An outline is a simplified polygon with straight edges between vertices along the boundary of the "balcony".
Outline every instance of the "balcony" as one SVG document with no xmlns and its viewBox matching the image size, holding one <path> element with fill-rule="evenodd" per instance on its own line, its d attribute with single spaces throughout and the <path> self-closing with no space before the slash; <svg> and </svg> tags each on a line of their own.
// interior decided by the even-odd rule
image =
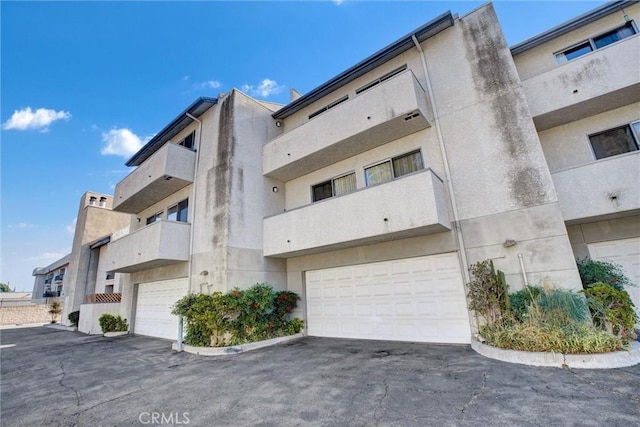
<svg viewBox="0 0 640 427">
<path fill-rule="evenodd" d="M 342 196 L 331 198 L 264 219 L 263 223 L 264 237 L 263 251 L 265 256 L 290 257 L 385 241 L 450 230 L 450 225 L 443 183 L 431 170 L 427 169 L 377 186 L 362 189 Z"/>
<path fill-rule="evenodd" d="M 633 152 L 600 160 L 587 164 L 552 173 L 552 178 L 555 185 L 562 213 L 565 221 L 570 222 L 585 218 L 597 217 L 614 216 L 640 209 L 640 151 Z"/>
<path fill-rule="evenodd" d="M 409 69 L 331 109 L 269 142 L 263 149 L 263 174 L 284 181 L 289 180 L 426 128 L 430 126 L 426 116 L 428 112 L 426 94 Z"/>
<path fill-rule="evenodd" d="M 128 273 L 189 261 L 190 223 L 160 220 L 135 231 L 110 243 L 108 247 L 109 271 L 121 273 Z"/>
<path fill-rule="evenodd" d="M 602 112 L 640 101 L 640 36 L 634 36 L 597 50 L 559 66 L 551 70 L 523 81 L 523 86 L 530 110 L 538 131 L 544 130 Z"/>
<path fill-rule="evenodd" d="M 195 152 L 179 145 L 167 142 L 163 147 L 146 160 L 136 169 L 116 185 L 113 206 L 113 210 L 123 212 L 136 214 L 192 183 L 194 179 L 194 169 L 196 156 Z"/>
<path fill-rule="evenodd" d="M 49 278 L 45 279 L 44 285 L 45 284 L 51 284 L 53 279 L 52 278 Z"/>
<path fill-rule="evenodd" d="M 108 303 L 117 303 L 121 302 L 121 293 L 99 293 L 95 294 L 89 294 L 85 296 L 84 304 Z"/>
</svg>

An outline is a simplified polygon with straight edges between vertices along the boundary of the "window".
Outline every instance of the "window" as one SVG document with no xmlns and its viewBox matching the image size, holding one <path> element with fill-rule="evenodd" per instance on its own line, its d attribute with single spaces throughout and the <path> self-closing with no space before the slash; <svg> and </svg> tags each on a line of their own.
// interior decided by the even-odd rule
<svg viewBox="0 0 640 427">
<path fill-rule="evenodd" d="M 633 21 L 628 21 L 625 25 L 600 35 L 589 39 L 580 43 L 555 54 L 557 62 L 562 63 L 566 62 L 621 40 L 631 36 L 637 33 L 635 26 Z"/>
<path fill-rule="evenodd" d="M 162 219 L 163 212 L 161 211 L 151 216 L 146 219 L 146 225 L 152 224 L 153 223 L 161 219 Z"/>
<path fill-rule="evenodd" d="M 115 273 L 113 272 L 107 272 L 106 275 L 105 280 L 113 280 L 115 276 Z"/>
<path fill-rule="evenodd" d="M 114 293 L 114 285 L 110 284 L 112 285 L 106 285 L 105 288 L 105 292 L 103 293 L 110 294 Z"/>
<path fill-rule="evenodd" d="M 588 136 L 593 149 L 596 159 L 601 159 L 638 150 L 640 146 L 640 120 L 630 124 L 611 129 L 595 134 Z"/>
<path fill-rule="evenodd" d="M 368 83 L 365 85 L 355 90 L 355 94 L 359 94 L 385 81 L 391 78 L 407 69 L 406 64 L 392 71 L 373 81 Z"/>
<path fill-rule="evenodd" d="M 168 208 L 167 213 L 167 219 L 173 221 L 184 222 L 188 222 L 188 199 L 185 199 L 177 204 L 172 206 Z"/>
<path fill-rule="evenodd" d="M 330 197 L 337 196 L 351 192 L 356 189 L 356 184 L 355 173 L 350 173 L 313 186 L 312 191 L 313 202 L 319 201 Z"/>
<path fill-rule="evenodd" d="M 340 104 L 348 100 L 350 96 L 346 95 L 341 98 L 335 101 L 320 109 L 308 116 L 309 119 L 311 119 Z"/>
<path fill-rule="evenodd" d="M 96 205 L 97 198 L 93 196 L 91 196 L 89 200 L 89 205 L 94 206 Z"/>
<path fill-rule="evenodd" d="M 100 197 L 99 204 L 100 207 L 106 207 L 107 198 L 105 197 Z"/>
<path fill-rule="evenodd" d="M 400 156 L 391 159 L 367 168 L 365 168 L 366 185 L 369 186 L 380 184 L 401 176 L 406 175 L 424 168 L 422 157 L 420 151 L 419 150 Z"/>
<path fill-rule="evenodd" d="M 192 150 L 196 149 L 195 148 L 195 132 L 192 132 L 192 133 L 178 143 L 178 144 Z"/>
</svg>

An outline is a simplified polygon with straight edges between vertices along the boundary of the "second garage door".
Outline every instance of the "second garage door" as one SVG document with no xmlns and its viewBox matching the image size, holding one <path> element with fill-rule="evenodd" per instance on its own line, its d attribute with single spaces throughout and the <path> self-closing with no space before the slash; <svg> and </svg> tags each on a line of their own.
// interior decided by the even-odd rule
<svg viewBox="0 0 640 427">
<path fill-rule="evenodd" d="M 619 264 L 631 282 L 636 285 L 626 289 L 630 295 L 638 311 L 640 312 L 640 238 L 631 238 L 627 239 L 616 240 L 591 244 L 588 244 L 590 254 L 593 259 L 598 259 L 605 260 Z"/>
<path fill-rule="evenodd" d="M 457 254 L 444 254 L 310 271 L 306 272 L 306 294 L 308 334 L 313 336 L 426 342 L 443 343 L 469 343 L 471 334 L 462 277 L 460 271 Z"/>
<path fill-rule="evenodd" d="M 134 329 L 134 333 L 144 335 L 175 340 L 177 339 L 178 323 L 178 317 L 171 314 L 172 308 L 176 301 L 188 293 L 188 278 L 170 280 L 142 283 L 138 285 L 136 309 Z"/>
</svg>

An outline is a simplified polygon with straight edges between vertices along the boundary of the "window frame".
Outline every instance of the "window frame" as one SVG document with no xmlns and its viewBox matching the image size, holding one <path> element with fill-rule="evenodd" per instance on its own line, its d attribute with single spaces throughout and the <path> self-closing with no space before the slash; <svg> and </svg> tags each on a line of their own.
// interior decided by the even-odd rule
<svg viewBox="0 0 640 427">
<path fill-rule="evenodd" d="M 370 187 L 379 185 L 396 180 L 396 179 L 422 171 L 426 169 L 424 159 L 421 148 L 417 148 L 419 149 L 412 150 L 396 156 L 390 157 L 378 162 L 367 165 L 363 169 L 365 179 L 365 183 L 366 187 Z M 397 176 L 393 165 L 393 161 L 419 152 L 422 165 L 421 168 L 409 173 Z M 390 163 L 392 177 L 390 180 L 374 184 L 370 184 L 369 179 L 367 175 L 367 169 L 369 169 L 380 165 L 386 163 Z"/>
<path fill-rule="evenodd" d="M 357 177 L 354 169 L 352 171 L 338 175 L 326 180 L 319 182 L 315 184 L 311 185 L 311 202 L 314 203 L 333 198 L 352 193 L 357 190 Z M 356 182 L 356 187 L 351 191 L 337 195 L 335 188 L 335 180 L 346 177 L 346 176 L 353 175 Z M 331 183 L 331 196 L 316 200 L 315 201 L 315 196 L 314 189 L 319 186 L 328 184 L 326 183 Z"/>
<path fill-rule="evenodd" d="M 193 151 L 196 151 L 195 135 L 196 131 L 193 131 L 180 140 L 180 141 L 176 144 Z M 190 137 L 191 139 L 191 146 L 189 146 L 185 145 L 185 143 Z"/>
<path fill-rule="evenodd" d="M 163 219 L 164 211 L 165 210 L 163 210 L 147 217 L 146 220 L 146 224 L 144 225 L 150 225 Z"/>
<path fill-rule="evenodd" d="M 167 213 L 166 218 L 168 221 L 181 222 L 188 223 L 188 203 L 189 199 L 187 198 L 167 207 Z M 182 219 L 181 214 L 183 210 L 180 205 L 186 202 L 186 218 Z M 174 219 L 170 218 L 172 208 L 176 208 L 176 218 Z"/>
<path fill-rule="evenodd" d="M 629 122 L 607 128 L 593 133 L 587 134 L 587 140 L 593 156 L 594 161 L 604 160 L 635 152 L 640 151 L 640 120 L 636 120 Z M 603 157 L 598 158 L 596 151 L 591 138 L 621 128 L 628 128 L 636 148 L 635 150 L 628 151 L 621 153 Z M 638 132 L 637 134 L 634 128 L 634 125 L 638 126 Z"/>
<path fill-rule="evenodd" d="M 617 26 L 608 30 L 580 41 L 553 53 L 555 59 L 558 64 L 564 64 L 591 53 L 598 50 L 602 49 L 620 42 L 634 36 L 638 35 L 638 28 L 634 20 L 630 20 L 622 25 Z M 628 26 L 633 30 L 633 34 L 603 46 L 597 48 L 595 40 L 617 31 Z M 570 59 L 566 59 L 565 53 L 582 45 L 588 45 L 590 46 L 590 51 Z"/>
</svg>

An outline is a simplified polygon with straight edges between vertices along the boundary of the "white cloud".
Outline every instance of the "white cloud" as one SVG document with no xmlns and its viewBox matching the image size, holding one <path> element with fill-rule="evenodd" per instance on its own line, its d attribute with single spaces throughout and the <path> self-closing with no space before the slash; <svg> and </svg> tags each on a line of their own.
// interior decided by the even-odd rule
<svg viewBox="0 0 640 427">
<path fill-rule="evenodd" d="M 34 224 L 23 222 L 19 222 L 18 224 L 14 225 L 12 224 L 8 225 L 8 228 L 11 229 L 16 228 L 23 229 L 30 228 L 34 228 L 35 226 Z"/>
<path fill-rule="evenodd" d="M 71 235 L 74 235 L 77 221 L 77 217 L 73 219 L 73 220 L 70 224 L 65 227 L 66 231 Z"/>
<path fill-rule="evenodd" d="M 71 113 L 64 111 L 56 111 L 51 109 L 39 108 L 34 112 L 29 106 L 21 110 L 15 110 L 13 114 L 3 125 L 3 129 L 8 130 L 19 130 L 38 129 L 42 131 L 47 131 L 50 124 L 57 120 L 67 120 L 71 118 Z"/>
<path fill-rule="evenodd" d="M 152 138 L 150 137 L 141 138 L 128 129 L 124 128 L 114 129 L 107 132 L 103 132 L 102 135 L 103 146 L 101 150 L 101 154 L 106 155 L 115 155 L 125 157 L 129 157 L 138 151 L 143 145 Z"/>
<path fill-rule="evenodd" d="M 216 89 L 221 87 L 222 86 L 221 82 L 214 80 L 210 80 L 200 84 L 202 85 L 199 85 L 204 88 L 209 88 Z"/>
<path fill-rule="evenodd" d="M 284 89 L 285 85 L 278 85 L 276 81 L 268 78 L 264 78 L 257 86 L 245 84 L 240 89 L 252 96 L 260 96 L 266 98 L 274 94 L 280 93 Z"/>
<path fill-rule="evenodd" d="M 338 6 L 342 4 L 345 1 L 343 0 L 332 0 L 334 4 L 338 5 Z"/>
</svg>

